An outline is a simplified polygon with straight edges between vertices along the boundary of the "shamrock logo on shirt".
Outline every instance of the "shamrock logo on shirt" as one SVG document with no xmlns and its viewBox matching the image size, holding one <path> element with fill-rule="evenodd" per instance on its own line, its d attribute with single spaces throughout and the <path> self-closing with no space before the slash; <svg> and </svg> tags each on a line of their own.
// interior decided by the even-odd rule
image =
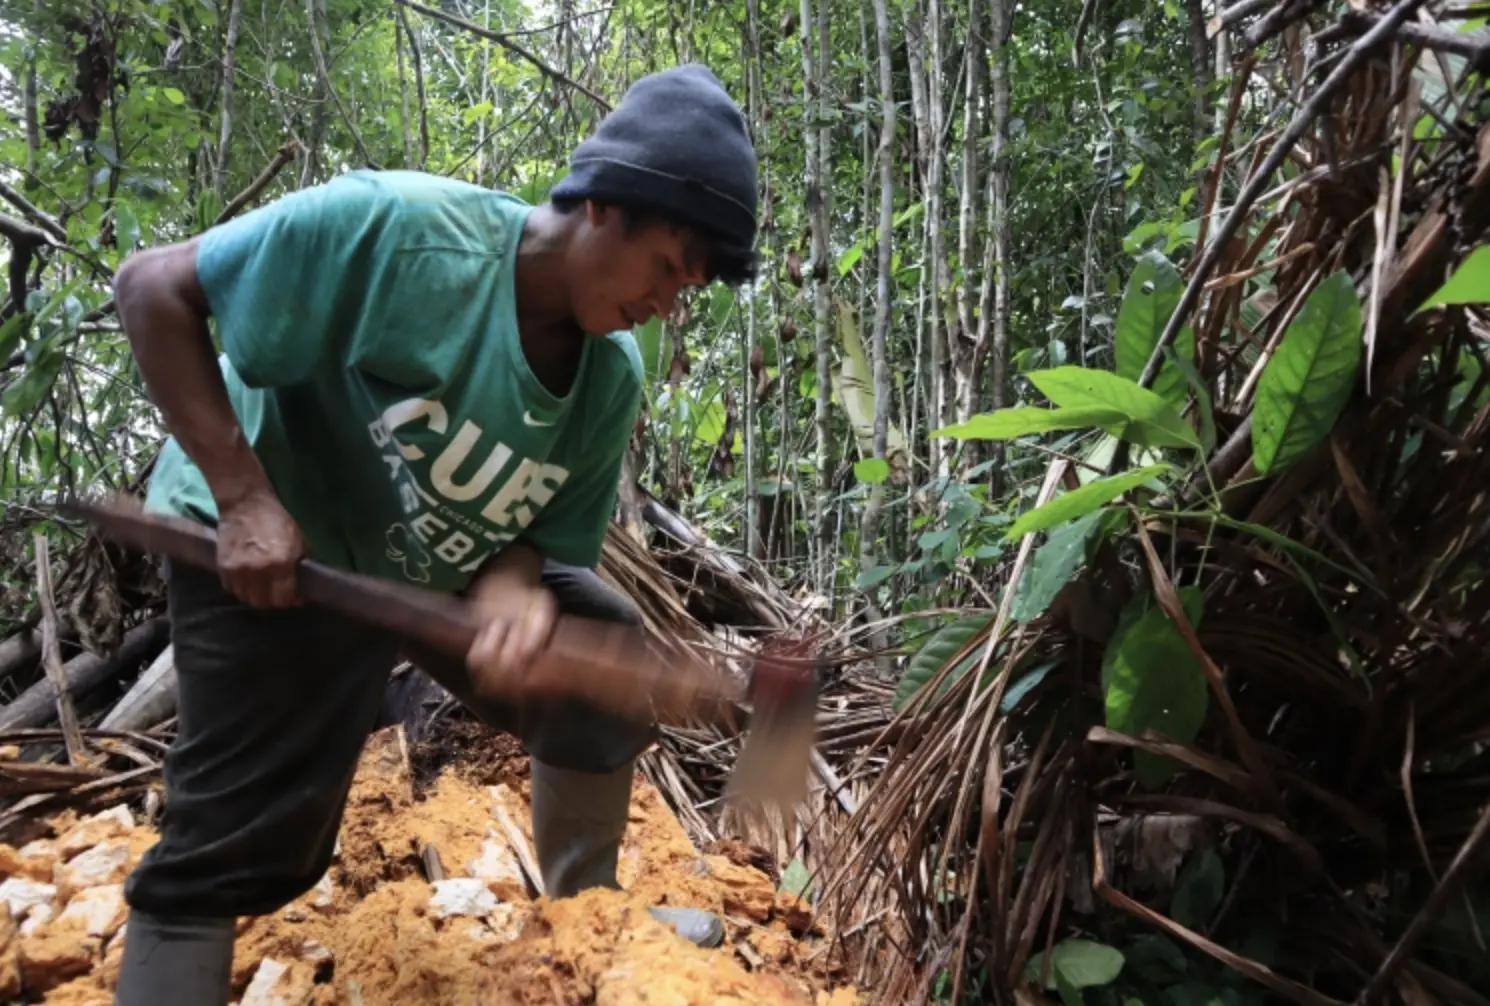
<svg viewBox="0 0 1490 1006">
<path fill-rule="evenodd" d="M 388 546 L 386 554 L 389 559 L 402 565 L 404 576 L 409 580 L 416 583 L 427 583 L 430 579 L 429 567 L 432 560 L 430 553 L 425 549 L 423 543 L 403 523 L 395 523 L 389 527 L 386 536 Z"/>
</svg>

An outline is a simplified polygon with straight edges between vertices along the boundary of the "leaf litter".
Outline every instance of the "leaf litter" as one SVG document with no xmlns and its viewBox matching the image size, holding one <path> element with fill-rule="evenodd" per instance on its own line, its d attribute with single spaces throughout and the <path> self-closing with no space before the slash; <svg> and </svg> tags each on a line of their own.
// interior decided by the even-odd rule
<svg viewBox="0 0 1490 1006">
<path fill-rule="evenodd" d="M 527 784 L 519 758 L 500 782 L 481 784 L 495 775 L 449 764 L 417 793 L 402 729 L 394 726 L 369 738 L 348 802 L 332 867 L 314 888 L 272 915 L 240 919 L 231 982 L 239 1006 L 528 1006 L 630 1006 L 769 1003 L 809 1006 L 856 1006 L 859 996 L 826 951 L 828 934 L 807 905 L 750 862 L 756 853 L 742 843 L 720 843 L 717 854 L 698 852 L 656 788 L 638 776 L 617 871 L 622 890 L 593 890 L 559 901 L 534 896 L 524 859 L 532 863 Z M 49 820 L 51 834 L 20 849 L 0 845 L 0 1001 L 30 1000 L 54 1006 L 109 1006 L 123 954 L 123 880 L 157 835 L 122 805 L 88 818 L 66 811 Z M 726 921 L 726 941 L 717 949 L 697 948 L 651 918 L 646 908 L 656 903 L 714 910 Z"/>
</svg>

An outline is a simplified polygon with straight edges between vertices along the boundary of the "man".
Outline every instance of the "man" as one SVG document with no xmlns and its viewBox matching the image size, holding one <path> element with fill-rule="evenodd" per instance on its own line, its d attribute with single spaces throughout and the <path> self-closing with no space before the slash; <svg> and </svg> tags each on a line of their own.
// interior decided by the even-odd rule
<svg viewBox="0 0 1490 1006">
<path fill-rule="evenodd" d="M 179 735 L 166 760 L 161 838 L 128 880 L 126 948 L 115 1002 L 121 1006 L 226 1005 L 236 916 L 271 913 L 309 889 L 328 869 L 355 763 L 401 651 L 491 724 L 520 736 L 532 758 L 534 841 L 548 895 L 560 898 L 592 886 L 613 886 L 636 760 L 656 729 L 568 701 L 516 707 L 489 698 L 544 644 L 558 610 L 635 624 L 636 611 L 594 573 L 617 492 L 621 460 L 641 402 L 641 362 L 628 328 L 670 313 L 682 288 L 745 280 L 753 272 L 757 167 L 743 117 L 710 70 L 689 65 L 642 78 L 572 157 L 570 173 L 536 209 L 504 194 L 415 172 L 357 172 L 291 195 L 189 241 L 136 254 L 117 273 L 116 303 L 145 381 L 172 435 L 151 478 L 147 506 L 216 526 L 220 576 L 168 567 L 169 603 L 179 681 Z M 335 566 L 470 597 L 486 625 L 462 666 L 295 600 L 294 563 L 304 555 Z M 654 915 L 701 945 L 719 942 L 721 922 L 704 911 L 653 908 Z M 224 354 L 215 359 L 206 319 L 214 317 Z"/>
</svg>

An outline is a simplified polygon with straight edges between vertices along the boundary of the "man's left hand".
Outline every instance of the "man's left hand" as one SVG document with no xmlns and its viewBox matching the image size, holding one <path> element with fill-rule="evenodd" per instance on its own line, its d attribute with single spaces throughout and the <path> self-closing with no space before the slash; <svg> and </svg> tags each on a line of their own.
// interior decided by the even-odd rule
<svg viewBox="0 0 1490 1006">
<path fill-rule="evenodd" d="M 543 587 L 519 582 L 491 583 L 472 601 L 483 625 L 467 656 L 467 664 L 477 677 L 481 690 L 490 694 L 506 691 L 502 681 L 518 679 L 548 641 L 557 617 L 557 603 L 552 593 Z"/>
</svg>

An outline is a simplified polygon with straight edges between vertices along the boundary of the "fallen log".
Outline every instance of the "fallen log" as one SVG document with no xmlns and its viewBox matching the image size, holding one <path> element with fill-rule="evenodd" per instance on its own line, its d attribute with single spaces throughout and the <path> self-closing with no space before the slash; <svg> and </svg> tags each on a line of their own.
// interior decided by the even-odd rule
<svg viewBox="0 0 1490 1006">
<path fill-rule="evenodd" d="M 0 642 L 0 679 L 6 678 L 33 665 L 39 657 L 41 648 L 41 632 L 34 628 L 25 628 L 6 639 Z"/>
<path fill-rule="evenodd" d="M 80 654 L 63 666 L 68 691 L 71 696 L 83 695 L 107 680 L 121 668 L 153 657 L 166 643 L 169 637 L 169 623 L 164 617 L 155 617 L 129 630 L 117 652 L 111 655 Z M 56 695 L 49 680 L 43 678 L 0 711 L 0 730 L 42 726 L 51 722 L 56 716 Z"/>
<path fill-rule="evenodd" d="M 117 703 L 98 724 L 99 729 L 121 731 L 146 731 L 169 718 L 176 709 L 176 671 L 173 646 L 168 644 Z"/>
</svg>

